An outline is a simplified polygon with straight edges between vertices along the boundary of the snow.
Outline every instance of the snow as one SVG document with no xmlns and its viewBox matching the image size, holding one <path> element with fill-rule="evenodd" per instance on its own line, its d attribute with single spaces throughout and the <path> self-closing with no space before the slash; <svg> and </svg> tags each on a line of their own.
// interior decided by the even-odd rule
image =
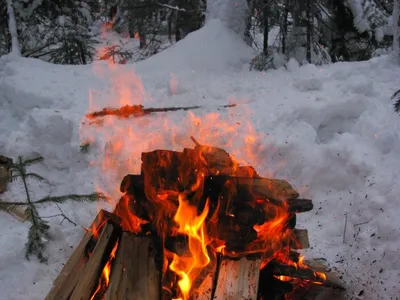
<svg viewBox="0 0 400 300">
<path fill-rule="evenodd" d="M 245 22 L 246 18 L 245 18 L 248 7 L 247 0 L 239 0 L 235 1 L 227 0 L 208 0 L 207 5 L 206 22 L 213 20 L 222 20 L 226 26 L 241 36 L 243 35 L 246 26 Z"/>
<path fill-rule="evenodd" d="M 15 55 L 20 56 L 21 54 L 20 47 L 18 39 L 18 35 L 16 21 L 14 9 L 13 2 L 12 0 L 7 0 L 7 4 L 8 22 L 8 26 L 10 29 L 10 33 L 12 40 L 12 51 L 13 55 Z"/>
<path fill-rule="evenodd" d="M 37 60 L 5 56 L 0 59 L 0 153 L 12 157 L 42 154 L 46 161 L 31 168 L 50 180 L 50 186 L 31 184 L 33 199 L 47 194 L 88 193 L 100 187 L 118 200 L 117 187 L 126 173 L 137 173 L 140 168 L 140 152 L 162 148 L 179 150 L 193 145 L 188 136 L 193 135 L 202 143 L 222 147 L 234 154 L 240 162 L 254 165 L 261 175 L 287 179 L 304 197 L 314 199 L 314 211 L 298 215 L 299 228 L 308 228 L 312 247 L 303 253 L 310 258 L 324 257 L 342 273 L 348 289 L 345 299 L 393 299 L 400 294 L 398 253 L 400 245 L 399 225 L 400 177 L 400 117 L 393 112 L 390 97 L 400 86 L 399 68 L 386 55 L 366 62 L 340 63 L 318 67 L 309 64 L 301 66 L 292 61 L 285 67 L 265 73 L 249 72 L 246 64 L 254 53 L 219 20 L 210 20 L 206 26 L 159 54 L 134 65 L 117 65 L 110 68 L 104 61 L 85 66 L 59 66 Z M 29 227 L 0 212 L 0 300 L 42 300 L 83 234 L 82 227 L 88 227 L 100 207 L 111 209 L 108 204 L 66 204 L 61 208 L 78 226 L 54 218 L 50 220 L 54 239 L 48 246 L 49 261 L 47 265 L 24 259 L 24 247 Z M 90 126 L 83 116 L 89 109 L 89 99 L 98 110 L 109 105 L 115 106 L 129 102 L 151 106 L 204 105 L 203 109 L 191 112 L 180 111 L 127 120 L 106 119 L 102 127 Z M 23 191 L 17 183 L 12 183 L 9 190 L 0 199 L 23 201 Z M 100 165 L 105 157 L 110 158 L 110 150 L 117 141 L 121 147 L 103 172 Z M 86 138 L 93 143 L 88 154 L 79 153 L 79 144 Z M 53 206 L 40 209 L 41 215 L 48 216 L 59 212 Z M 214 106 L 231 102 L 238 103 L 238 107 L 217 110 Z M 347 217 L 346 233 L 343 228 Z"/>
<path fill-rule="evenodd" d="M 399 0 L 395 0 L 394 3 L 392 20 L 393 40 L 393 55 L 392 53 L 395 62 L 399 64 L 400 64 L 400 2 Z"/>
</svg>

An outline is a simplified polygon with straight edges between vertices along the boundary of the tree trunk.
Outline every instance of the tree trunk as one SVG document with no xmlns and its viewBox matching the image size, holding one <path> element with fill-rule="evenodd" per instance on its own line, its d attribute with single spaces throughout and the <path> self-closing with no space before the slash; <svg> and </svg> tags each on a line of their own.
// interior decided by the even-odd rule
<svg viewBox="0 0 400 300">
<path fill-rule="evenodd" d="M 309 63 L 311 63 L 312 40 L 313 26 L 313 12 L 312 1 L 314 0 L 307 0 L 306 9 L 307 27 L 306 32 L 307 37 L 306 54 L 306 58 Z"/>
<path fill-rule="evenodd" d="M 393 17 L 393 56 L 397 63 L 400 64 L 400 0 L 394 0 Z"/>
<path fill-rule="evenodd" d="M 263 12 L 264 29 L 263 44 L 263 51 L 266 56 L 268 52 L 268 47 L 269 29 L 268 13 L 269 14 L 268 0 L 264 0 L 263 5 L 264 3 Z"/>
<path fill-rule="evenodd" d="M 247 45 L 251 47 L 253 43 L 253 40 L 250 33 L 252 24 L 252 20 L 254 9 L 254 0 L 249 0 L 248 2 L 248 6 L 246 23 L 246 27 L 244 35 L 244 38 Z"/>
<path fill-rule="evenodd" d="M 286 52 L 286 48 L 288 29 L 288 23 L 289 5 L 289 0 L 286 0 L 285 3 L 284 14 L 283 19 L 282 38 L 282 54 L 285 54 Z"/>
<path fill-rule="evenodd" d="M 13 5 L 13 0 L 7 0 L 7 4 L 8 20 L 9 21 L 8 25 L 12 40 L 12 52 L 14 55 L 21 56 L 20 45 L 18 39 L 17 25 L 16 20 L 15 13 Z"/>
</svg>

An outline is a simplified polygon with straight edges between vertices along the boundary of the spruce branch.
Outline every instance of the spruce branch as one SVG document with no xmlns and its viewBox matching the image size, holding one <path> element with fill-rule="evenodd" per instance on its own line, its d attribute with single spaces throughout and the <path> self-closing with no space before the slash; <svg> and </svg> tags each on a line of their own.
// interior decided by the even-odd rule
<svg viewBox="0 0 400 300">
<path fill-rule="evenodd" d="M 398 99 L 394 104 L 394 106 L 395 112 L 400 113 L 400 99 Z"/>
<path fill-rule="evenodd" d="M 84 142 L 80 145 L 80 152 L 83 153 L 88 153 L 90 149 L 91 144 L 89 143 L 91 142 L 86 141 Z"/>
<path fill-rule="evenodd" d="M 400 113 L 400 90 L 399 90 L 393 94 L 391 98 L 392 100 L 396 100 L 396 102 L 394 104 L 394 108 L 395 112 Z"/>
<path fill-rule="evenodd" d="M 47 222 L 42 219 L 39 215 L 35 207 L 33 206 L 27 209 L 26 212 L 31 223 L 31 226 L 28 233 L 28 240 L 26 244 L 26 248 L 25 257 L 29 260 L 29 255 L 36 255 L 40 262 L 47 262 L 47 258 L 44 255 L 45 246 L 47 241 L 51 238 L 49 232 L 50 227 Z"/>
<path fill-rule="evenodd" d="M 47 196 L 39 200 L 33 202 L 33 204 L 38 204 L 57 203 L 64 203 L 68 201 L 79 202 L 88 202 L 105 201 L 109 199 L 104 194 L 95 192 L 96 193 L 86 194 L 87 195 L 72 194 L 60 196 Z"/>
<path fill-rule="evenodd" d="M 0 201 L 0 210 L 2 211 L 11 212 L 18 207 L 26 208 L 23 214 L 31 224 L 28 234 L 28 239 L 26 243 L 26 251 L 25 255 L 28 260 L 31 255 L 36 255 L 40 262 L 46 262 L 47 260 L 44 253 L 47 242 L 51 239 L 50 232 L 50 226 L 47 221 L 43 220 L 46 218 L 63 217 L 63 218 L 60 224 L 65 220 L 76 226 L 78 225 L 70 219 L 66 215 L 61 209 L 59 205 L 67 201 L 80 202 L 87 202 L 104 201 L 109 199 L 104 194 L 100 193 L 94 193 L 81 195 L 79 194 L 73 194 L 57 196 L 47 196 L 39 200 L 33 200 L 31 196 L 28 184 L 28 180 L 32 179 L 41 182 L 49 182 L 39 174 L 31 172 L 27 172 L 26 166 L 39 162 L 43 160 L 41 156 L 25 160 L 20 156 L 17 161 L 18 162 L 10 164 L 10 168 L 13 172 L 11 179 L 19 178 L 22 183 L 25 192 L 26 200 L 25 202 L 12 202 Z M 37 205 L 45 205 L 48 204 L 55 204 L 61 213 L 55 215 L 44 217 L 40 216 L 37 209 Z"/>
</svg>

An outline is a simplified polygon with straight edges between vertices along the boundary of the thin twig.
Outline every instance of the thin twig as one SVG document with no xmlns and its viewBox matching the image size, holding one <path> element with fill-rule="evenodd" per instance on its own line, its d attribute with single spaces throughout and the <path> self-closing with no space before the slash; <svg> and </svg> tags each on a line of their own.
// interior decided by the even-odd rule
<svg viewBox="0 0 400 300">
<path fill-rule="evenodd" d="M 60 206 L 56 203 L 56 205 L 58 208 L 60 212 L 60 214 L 53 215 L 49 216 L 41 217 L 44 218 L 52 218 L 62 216 L 63 218 L 64 219 L 60 222 L 60 226 L 62 224 L 64 220 L 66 220 L 75 226 L 76 226 L 78 225 L 65 215 L 65 213 L 61 210 Z"/>
<path fill-rule="evenodd" d="M 345 214 L 345 223 L 343 237 L 343 243 L 345 243 L 345 238 L 347 226 L 347 211 Z"/>
<path fill-rule="evenodd" d="M 372 221 L 370 220 L 368 221 L 367 221 L 360 223 L 354 224 L 354 226 L 358 226 L 362 225 L 367 224 Z"/>
</svg>

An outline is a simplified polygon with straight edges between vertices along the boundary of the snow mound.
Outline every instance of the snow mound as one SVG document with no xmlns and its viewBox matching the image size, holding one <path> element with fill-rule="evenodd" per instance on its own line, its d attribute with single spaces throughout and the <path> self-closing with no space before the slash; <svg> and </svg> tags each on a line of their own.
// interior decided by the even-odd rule
<svg viewBox="0 0 400 300">
<path fill-rule="evenodd" d="M 299 80 L 293 83 L 293 86 L 300 90 L 304 92 L 309 91 L 321 90 L 323 86 L 323 82 L 319 79 L 315 78 L 309 78 L 305 79 Z"/>
<path fill-rule="evenodd" d="M 147 70 L 157 68 L 159 72 L 178 72 L 187 70 L 217 73 L 224 73 L 227 71 L 242 71 L 243 65 L 249 63 L 255 54 L 254 50 L 249 47 L 244 43 L 243 39 L 232 30 L 227 27 L 225 23 L 217 19 L 211 19 L 205 26 L 198 30 L 191 33 L 182 40 L 164 51 L 153 56 L 148 59 L 138 63 L 137 66 L 138 70 Z"/>
</svg>

